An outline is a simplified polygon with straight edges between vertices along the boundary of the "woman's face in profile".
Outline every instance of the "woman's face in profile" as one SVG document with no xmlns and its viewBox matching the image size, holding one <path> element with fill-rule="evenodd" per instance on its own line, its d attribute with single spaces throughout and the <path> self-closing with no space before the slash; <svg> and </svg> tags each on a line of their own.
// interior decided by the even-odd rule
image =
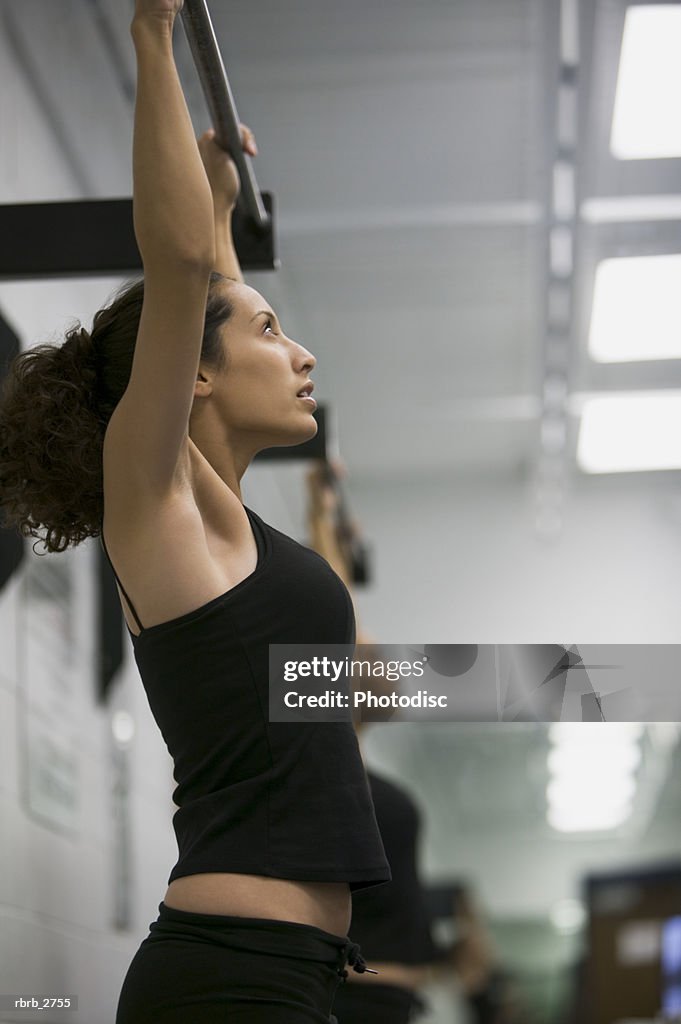
<svg viewBox="0 0 681 1024">
<path fill-rule="evenodd" d="M 308 440 L 317 433 L 317 423 L 313 415 L 317 403 L 309 396 L 311 389 L 310 375 L 316 364 L 316 358 L 301 345 L 287 336 L 268 302 L 254 289 L 242 283 L 230 282 L 225 284 L 234 313 L 221 329 L 226 358 L 225 368 L 213 375 L 213 396 L 228 438 L 233 439 L 240 435 L 263 447 L 296 444 Z"/>
</svg>

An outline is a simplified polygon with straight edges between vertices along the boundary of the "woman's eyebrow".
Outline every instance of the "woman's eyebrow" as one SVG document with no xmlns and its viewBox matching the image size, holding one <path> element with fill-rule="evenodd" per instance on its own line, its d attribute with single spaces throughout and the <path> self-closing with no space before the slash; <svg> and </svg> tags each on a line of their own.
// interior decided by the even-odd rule
<svg viewBox="0 0 681 1024">
<path fill-rule="evenodd" d="M 253 316 L 249 322 L 261 315 L 265 315 L 269 317 L 278 322 L 276 315 L 273 311 L 269 310 L 260 310 Z"/>
</svg>

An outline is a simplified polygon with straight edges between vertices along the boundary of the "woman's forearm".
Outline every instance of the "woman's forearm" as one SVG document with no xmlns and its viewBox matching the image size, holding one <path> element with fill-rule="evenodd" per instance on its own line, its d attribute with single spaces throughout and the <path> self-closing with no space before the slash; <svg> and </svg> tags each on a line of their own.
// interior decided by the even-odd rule
<svg viewBox="0 0 681 1024">
<path fill-rule="evenodd" d="M 232 210 L 226 207 L 222 207 L 216 201 L 214 214 L 216 255 L 215 269 L 224 276 L 242 282 L 244 280 L 233 240 L 232 223 Z"/>
<path fill-rule="evenodd" d="M 172 45 L 172 16 L 147 15 L 134 18 L 131 29 L 137 57 L 137 89 L 133 149 L 133 207 L 135 232 L 144 265 L 180 262 L 205 265 L 211 270 L 215 259 L 215 235 L 212 194 L 196 142 L 191 121 L 176 69 Z"/>
</svg>

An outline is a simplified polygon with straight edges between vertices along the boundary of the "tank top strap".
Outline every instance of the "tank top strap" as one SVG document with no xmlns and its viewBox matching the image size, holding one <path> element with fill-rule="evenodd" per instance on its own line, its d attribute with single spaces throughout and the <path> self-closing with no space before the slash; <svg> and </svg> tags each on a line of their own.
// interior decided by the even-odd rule
<svg viewBox="0 0 681 1024">
<path fill-rule="evenodd" d="M 247 514 L 255 540 L 256 544 L 258 559 L 259 563 L 265 557 L 268 547 L 267 535 L 266 531 L 268 528 L 261 518 L 249 508 L 244 505 L 244 509 Z"/>
<path fill-rule="evenodd" d="M 119 578 L 114 567 L 110 557 L 105 543 L 103 531 L 100 534 L 100 538 L 101 544 L 114 576 L 118 584 L 138 627 L 143 631 L 144 627 L 141 622 L 134 606 Z"/>
</svg>

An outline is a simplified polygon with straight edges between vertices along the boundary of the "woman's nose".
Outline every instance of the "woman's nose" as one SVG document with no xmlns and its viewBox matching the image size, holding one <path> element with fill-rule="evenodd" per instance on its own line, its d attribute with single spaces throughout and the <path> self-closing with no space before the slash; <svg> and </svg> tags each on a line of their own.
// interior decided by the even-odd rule
<svg viewBox="0 0 681 1024">
<path fill-rule="evenodd" d="M 300 370 L 305 370 L 309 372 L 316 366 L 316 360 L 315 356 L 302 346 L 297 343 L 295 343 L 298 350 L 296 361 L 296 363 Z"/>
</svg>

